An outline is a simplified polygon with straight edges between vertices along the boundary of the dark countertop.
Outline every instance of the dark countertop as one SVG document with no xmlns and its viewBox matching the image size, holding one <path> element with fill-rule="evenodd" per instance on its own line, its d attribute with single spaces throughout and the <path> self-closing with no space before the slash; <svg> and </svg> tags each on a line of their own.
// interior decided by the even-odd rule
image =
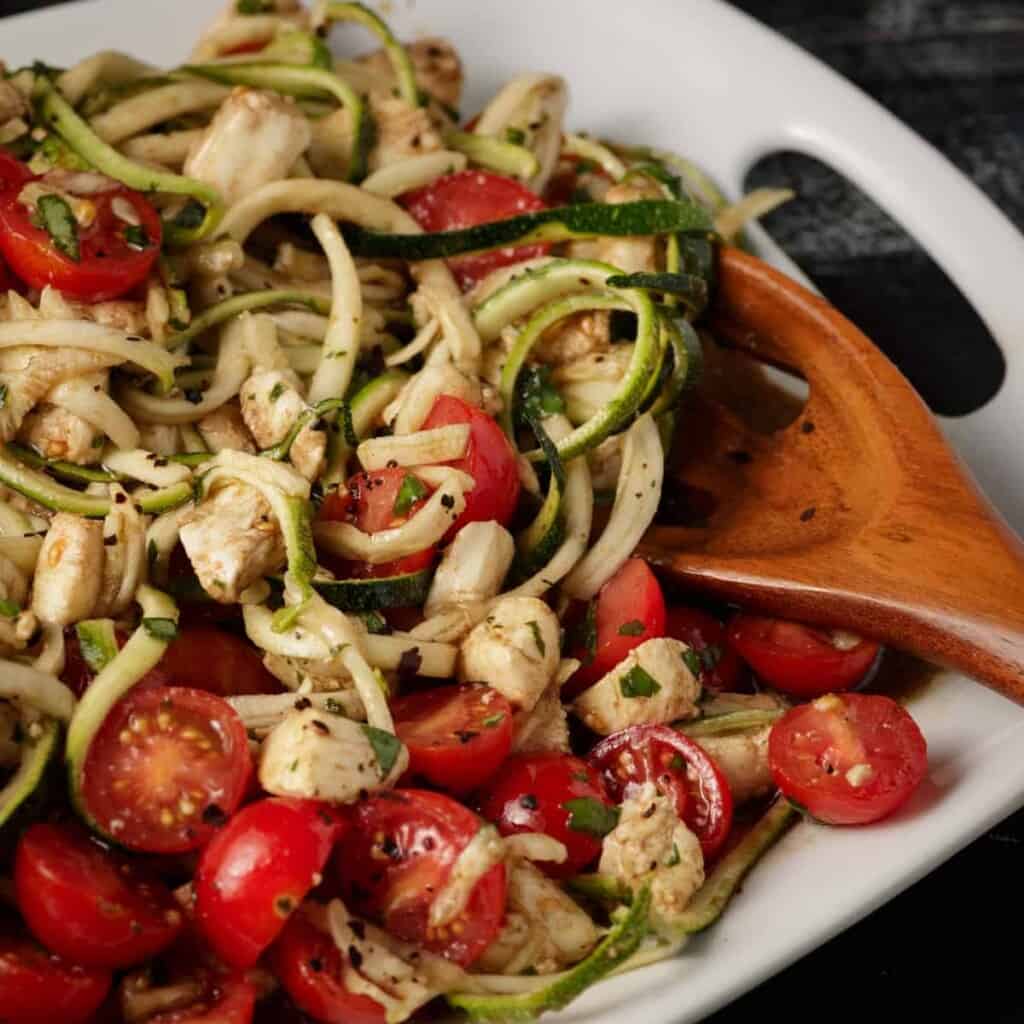
<svg viewBox="0 0 1024 1024">
<path fill-rule="evenodd" d="M 903 1019 L 949 1021 L 963 1013 L 983 1022 L 1024 1022 L 1024 992 L 1017 987 L 1018 943 L 1013 927 L 996 929 L 999 911 L 1012 909 L 1020 900 L 1024 815 L 1022 811 L 988 833 L 904 894 L 711 1019 L 714 1024 L 784 1020 L 786 1024 Z M 1020 228 L 1024 229 L 1024 0 L 828 0 L 738 0 L 736 5 L 779 30 L 854 81 L 937 146 L 990 195 Z M 912 240 L 857 191 L 823 167 L 792 153 L 764 161 L 750 178 L 753 183 L 791 184 L 802 198 L 766 221 L 775 238 L 830 298 L 897 360 L 937 411 L 963 413 L 983 403 L 998 384 L 1000 357 L 981 323 L 942 274 Z M 927 362 L 922 362 L 900 342 L 909 333 L 929 338 Z M 56 0 L 0 0 L 0 15 L 40 7 Z M 857 864 L 836 864 L 837 885 Z"/>
</svg>

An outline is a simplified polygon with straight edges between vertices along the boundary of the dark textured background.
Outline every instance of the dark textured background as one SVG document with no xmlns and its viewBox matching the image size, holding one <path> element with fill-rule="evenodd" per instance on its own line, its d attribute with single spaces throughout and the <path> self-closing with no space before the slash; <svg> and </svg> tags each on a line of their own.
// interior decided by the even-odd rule
<svg viewBox="0 0 1024 1024">
<path fill-rule="evenodd" d="M 786 1024 L 876 1020 L 952 1021 L 962 1014 L 983 1022 L 1024 1022 L 1018 930 L 1022 899 L 1024 811 L 1002 824 L 887 906 L 711 1019 L 714 1024 L 777 1020 Z M 938 0 L 740 0 L 736 5 L 787 35 L 858 84 L 942 150 L 1024 229 L 1024 0 L 942 2 Z M 819 165 L 796 154 L 780 154 L 755 168 L 750 183 L 792 185 L 801 199 L 768 218 L 767 228 L 826 294 L 901 364 L 936 410 L 949 414 L 964 413 L 984 402 L 998 385 L 1000 357 L 985 329 L 943 275 L 907 235 L 855 189 Z M 17 0 L 0 0 L 0 15 L 48 5 Z M 836 884 L 860 865 L 836 864 Z"/>
</svg>

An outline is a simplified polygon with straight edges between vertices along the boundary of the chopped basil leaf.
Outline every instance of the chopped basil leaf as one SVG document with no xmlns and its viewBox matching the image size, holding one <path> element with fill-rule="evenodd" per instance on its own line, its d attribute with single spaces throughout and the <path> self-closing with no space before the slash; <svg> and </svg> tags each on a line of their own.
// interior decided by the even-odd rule
<svg viewBox="0 0 1024 1024">
<path fill-rule="evenodd" d="M 716 645 L 709 645 L 699 652 L 700 658 L 704 668 L 708 671 L 712 671 L 716 667 L 722 656 L 722 648 Z"/>
<path fill-rule="evenodd" d="M 254 15 L 268 12 L 273 10 L 273 5 L 272 0 L 237 0 L 235 7 L 237 13 L 244 15 Z"/>
<path fill-rule="evenodd" d="M 561 395 L 551 380 L 551 368 L 546 366 L 525 367 L 520 373 L 517 383 L 519 406 L 524 414 L 540 418 L 565 411 L 565 403 Z"/>
<path fill-rule="evenodd" d="M 386 635 L 392 631 L 385 618 L 377 611 L 372 610 L 358 614 L 369 634 Z"/>
<path fill-rule="evenodd" d="M 575 646 L 583 649 L 584 654 L 580 660 L 583 666 L 591 664 L 596 656 L 597 637 L 596 618 L 596 601 L 589 601 L 583 618 L 574 630 Z"/>
<path fill-rule="evenodd" d="M 0 599 L 0 615 L 7 618 L 16 618 L 19 614 L 21 610 L 20 606 L 15 601 L 8 599 Z"/>
<path fill-rule="evenodd" d="M 644 634 L 646 628 L 642 621 L 636 619 L 623 623 L 618 629 L 618 635 L 623 636 L 639 636 Z"/>
<path fill-rule="evenodd" d="M 273 386 L 269 394 L 269 401 L 272 403 L 276 402 L 285 392 L 285 386 L 283 382 L 277 381 Z"/>
<path fill-rule="evenodd" d="M 681 857 L 676 843 L 673 843 L 672 848 L 672 852 L 670 858 L 666 861 L 665 866 L 672 867 L 681 863 Z"/>
<path fill-rule="evenodd" d="M 56 249 L 76 263 L 80 260 L 78 225 L 70 207 L 64 199 L 56 195 L 44 195 L 37 201 L 37 210 L 42 226 L 48 233 Z"/>
<path fill-rule="evenodd" d="M 578 175 L 595 172 L 599 169 L 598 164 L 594 161 L 587 158 L 584 158 L 577 161 L 575 169 Z"/>
<path fill-rule="evenodd" d="M 563 808 L 569 812 L 568 827 L 574 831 L 587 833 L 601 839 L 615 828 L 619 820 L 619 808 L 608 806 L 596 799 L 587 797 L 570 800 L 563 803 Z"/>
<path fill-rule="evenodd" d="M 630 669 L 620 680 L 620 689 L 624 697 L 630 698 L 645 697 L 651 697 L 660 691 L 661 686 L 654 678 L 638 665 Z"/>
<path fill-rule="evenodd" d="M 522 146 L 526 141 L 526 133 L 521 129 L 513 127 L 506 128 L 505 136 L 506 141 L 512 144 Z"/>
<path fill-rule="evenodd" d="M 167 642 L 174 640 L 177 635 L 177 625 L 174 620 L 169 618 L 152 617 L 142 619 L 142 626 L 150 637 Z"/>
<path fill-rule="evenodd" d="M 482 723 L 483 727 L 488 728 L 492 728 L 498 725 L 503 721 L 505 716 L 504 713 L 497 713 L 497 714 L 483 718 Z"/>
<path fill-rule="evenodd" d="M 686 763 L 682 755 L 676 753 L 671 758 L 668 766 L 674 770 L 680 771 L 686 768 Z"/>
<path fill-rule="evenodd" d="M 387 777 L 392 770 L 402 748 L 402 742 L 393 734 L 369 725 L 363 725 L 362 729 L 373 749 L 381 771 L 382 777 Z"/>
<path fill-rule="evenodd" d="M 206 215 L 203 205 L 196 200 L 190 199 L 172 219 L 171 223 L 176 227 L 186 230 L 196 229 L 202 223 Z"/>
<path fill-rule="evenodd" d="M 130 247 L 138 249 L 147 249 L 150 245 L 150 239 L 144 227 L 140 225 L 128 225 L 124 230 L 123 234 L 126 242 Z"/>
<path fill-rule="evenodd" d="M 3 409 L 6 405 L 8 394 L 8 387 L 6 383 L 0 383 L 0 409 Z"/>
<path fill-rule="evenodd" d="M 691 648 L 682 653 L 682 659 L 684 663 L 694 677 L 699 677 L 702 671 L 702 665 L 700 657 L 694 649 Z"/>
<path fill-rule="evenodd" d="M 327 697 L 324 702 L 324 709 L 330 713 L 343 716 L 345 713 L 343 705 L 336 699 L 331 697 Z"/>
<path fill-rule="evenodd" d="M 546 646 L 537 620 L 530 620 L 525 624 L 530 628 L 533 635 L 534 641 L 537 648 L 542 657 L 546 656 Z"/>
<path fill-rule="evenodd" d="M 407 514 L 415 503 L 426 496 L 428 492 L 426 487 L 414 474 L 406 473 L 403 479 L 394 503 L 393 512 L 396 516 L 402 516 Z"/>
</svg>

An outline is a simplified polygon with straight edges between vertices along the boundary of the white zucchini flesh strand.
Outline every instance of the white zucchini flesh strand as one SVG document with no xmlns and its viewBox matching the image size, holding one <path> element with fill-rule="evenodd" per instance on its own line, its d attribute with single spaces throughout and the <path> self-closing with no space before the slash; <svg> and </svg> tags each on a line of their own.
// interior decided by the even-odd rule
<svg viewBox="0 0 1024 1024">
<path fill-rule="evenodd" d="M 75 708 L 75 699 L 71 690 L 51 673 L 42 671 L 38 668 L 6 659 L 0 659 L 0 698 L 13 701 L 23 706 L 33 708 L 45 714 L 64 722 L 70 721 Z"/>
<path fill-rule="evenodd" d="M 239 715 L 247 731 L 261 737 L 269 732 L 287 716 L 300 707 L 306 706 L 303 702 L 308 700 L 313 707 L 327 714 L 340 713 L 354 720 L 362 718 L 362 707 L 356 695 L 351 690 L 339 690 L 298 695 L 294 693 L 247 695 L 225 698 Z"/>
<path fill-rule="evenodd" d="M 533 862 L 547 862 L 559 864 L 564 863 L 568 858 L 568 851 L 563 843 L 543 833 L 517 833 L 504 838 L 507 856 L 511 859 L 516 858 Z"/>
<path fill-rule="evenodd" d="M 0 501 L 0 537 L 21 537 L 33 531 L 28 516 L 5 501 Z"/>
<path fill-rule="evenodd" d="M 6 558 L 28 577 L 34 573 L 43 540 L 41 536 L 29 535 L 20 536 L 10 535 L 0 535 L 0 558 Z"/>
<path fill-rule="evenodd" d="M 470 429 L 468 424 L 453 424 L 447 426 L 419 431 L 404 435 L 369 439 L 358 446 L 356 454 L 363 467 L 369 471 L 382 469 L 391 465 L 400 467 L 426 465 L 453 461 L 464 456 L 469 439 Z"/>
<path fill-rule="evenodd" d="M 450 150 L 441 150 L 412 157 L 382 167 L 363 180 L 360 187 L 375 195 L 390 199 L 429 184 L 440 177 L 463 170 L 468 165 L 468 158 L 464 154 Z"/>
<path fill-rule="evenodd" d="M 403 347 L 387 356 L 385 360 L 385 366 L 392 367 L 402 365 L 421 353 L 429 347 L 435 339 L 441 326 L 440 321 L 432 317 L 420 329 L 413 340 Z"/>
<path fill-rule="evenodd" d="M 114 451 L 104 454 L 103 463 L 106 468 L 118 474 L 135 479 L 159 488 L 171 486 L 191 478 L 192 474 L 188 467 L 177 463 L 170 463 L 153 453 L 140 448 L 128 450 Z"/>
<path fill-rule="evenodd" d="M 504 861 L 506 852 L 502 839 L 494 826 L 486 825 L 481 827 L 455 860 L 444 884 L 435 895 L 430 907 L 428 919 L 428 927 L 440 928 L 457 919 L 466 909 L 475 886 L 492 868 Z"/>
<path fill-rule="evenodd" d="M 658 429 L 651 414 L 645 413 L 626 431 L 623 449 L 623 460 L 611 515 L 601 536 L 563 582 L 563 591 L 571 597 L 589 601 L 618 570 L 630 556 L 654 518 L 660 500 L 664 470 L 664 454 Z"/>
<path fill-rule="evenodd" d="M 138 447 L 140 435 L 139 429 L 128 415 L 107 392 L 95 390 L 94 386 L 83 380 L 74 379 L 62 382 L 48 393 L 45 400 L 79 417 L 104 434 L 119 448 L 130 449 Z"/>
</svg>

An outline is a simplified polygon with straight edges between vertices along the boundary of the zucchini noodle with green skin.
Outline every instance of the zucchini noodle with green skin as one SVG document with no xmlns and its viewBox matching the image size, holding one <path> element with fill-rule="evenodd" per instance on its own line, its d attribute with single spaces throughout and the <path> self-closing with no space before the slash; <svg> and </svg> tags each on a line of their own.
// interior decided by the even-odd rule
<svg viewBox="0 0 1024 1024">
<path fill-rule="evenodd" d="M 570 699 L 597 651 L 595 611 L 608 587 L 637 564 L 632 555 L 658 510 L 675 421 L 701 374 L 717 244 L 784 197 L 761 192 L 731 206 L 692 163 L 657 150 L 630 148 L 572 130 L 568 85 L 558 74 L 526 73 L 504 84 L 472 123 L 461 123 L 462 60 L 446 39 L 403 42 L 363 3 L 232 0 L 184 61 L 162 70 L 111 50 L 59 72 L 39 63 L 0 79 L 0 596 L 0 829 L 14 840 L 38 812 L 70 817 L 128 856 L 175 850 L 192 856 L 195 929 L 241 980 L 257 961 L 275 974 L 281 998 L 301 1000 L 280 960 L 303 928 L 328 946 L 340 996 L 370 999 L 396 1024 L 437 998 L 477 1020 L 534 1020 L 606 978 L 679 953 L 687 935 L 708 927 L 795 813 L 781 800 L 705 874 L 705 836 L 658 790 L 569 799 L 564 833 L 510 835 L 481 822 L 468 798 L 521 758 L 593 756 L 567 722 L 665 728 L 680 743 L 732 755 L 721 776 L 749 770 L 745 791 L 765 796 L 761 750 L 784 705 L 702 700 L 698 648 L 624 621 L 621 656 Z M 342 894 L 328 905 L 308 883 L 328 870 L 322 863 L 273 904 L 273 932 L 245 965 L 213 933 L 232 913 L 206 909 L 209 857 L 264 801 L 246 783 L 256 778 L 265 795 L 317 813 L 324 829 L 342 809 L 347 844 L 382 807 L 442 817 L 415 853 L 423 930 L 380 914 L 361 898 L 364 863 L 398 871 L 414 859 L 384 827 L 365 827 L 369 847 L 339 854 Z M 192 989 L 156 987 L 161 949 L 116 965 L 124 1005 L 195 1011 Z M 427 756 L 409 707 L 437 700 L 432 729 L 452 736 Z M 327 42 L 371 36 L 377 50 L 336 60 Z M 144 834 L 130 801 L 163 800 Z M 198 718 L 177 720 L 184 693 L 203 699 Z M 239 785 L 209 795 L 228 759 Z M 18 222 L 35 247 L 30 260 L 5 225 Z"/>
</svg>

